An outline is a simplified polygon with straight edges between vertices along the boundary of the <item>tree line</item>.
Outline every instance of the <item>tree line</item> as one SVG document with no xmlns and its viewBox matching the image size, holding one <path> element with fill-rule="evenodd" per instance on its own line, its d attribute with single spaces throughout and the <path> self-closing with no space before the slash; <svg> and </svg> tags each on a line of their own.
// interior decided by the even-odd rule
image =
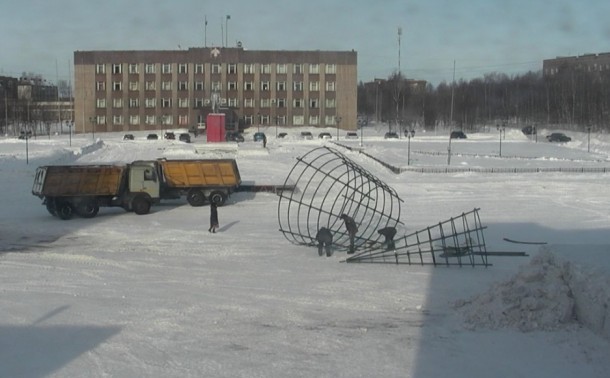
<svg viewBox="0 0 610 378">
<path fill-rule="evenodd" d="M 541 71 L 509 76 L 502 73 L 492 73 L 479 78 L 448 83 L 444 82 L 435 87 L 429 83 L 423 87 L 416 87 L 416 82 L 407 80 L 400 74 L 394 73 L 386 79 L 358 84 L 358 108 L 359 116 L 388 123 L 403 128 L 421 127 L 430 130 L 440 126 L 469 131 L 475 131 L 483 126 L 512 125 L 520 126 L 535 125 L 573 130 L 585 130 L 590 127 L 594 131 L 603 131 L 609 129 L 610 115 L 610 71 L 599 71 L 591 72 L 563 67 L 553 76 L 544 76 Z"/>
</svg>

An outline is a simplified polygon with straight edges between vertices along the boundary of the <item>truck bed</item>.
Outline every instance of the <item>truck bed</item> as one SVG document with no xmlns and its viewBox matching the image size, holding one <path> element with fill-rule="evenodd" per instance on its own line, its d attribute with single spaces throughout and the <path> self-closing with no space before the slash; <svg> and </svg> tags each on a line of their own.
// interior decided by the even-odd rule
<svg viewBox="0 0 610 378">
<path fill-rule="evenodd" d="M 119 191 L 123 174 L 126 168 L 122 166 L 117 166 L 110 165 L 106 166 L 48 166 L 39 168 L 33 190 L 34 194 L 50 197 L 69 196 L 99 196 L 116 195 Z"/>
<path fill-rule="evenodd" d="M 159 160 L 166 183 L 168 186 L 177 188 L 188 187 L 211 187 L 215 186 L 222 187 L 237 187 L 241 182 L 239 171 L 235 160 L 227 159 L 216 159 L 212 160 Z"/>
</svg>

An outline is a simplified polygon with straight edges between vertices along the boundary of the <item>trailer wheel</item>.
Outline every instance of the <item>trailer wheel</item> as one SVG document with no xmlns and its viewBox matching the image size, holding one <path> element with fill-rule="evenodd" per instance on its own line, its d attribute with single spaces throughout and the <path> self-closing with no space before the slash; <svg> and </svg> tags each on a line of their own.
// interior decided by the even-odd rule
<svg viewBox="0 0 610 378">
<path fill-rule="evenodd" d="M 227 197 L 225 193 L 220 191 L 214 191 L 210 194 L 209 199 L 210 203 L 214 203 L 218 206 L 222 206 L 225 202 Z"/>
<path fill-rule="evenodd" d="M 61 202 L 57 204 L 56 208 L 56 212 L 58 217 L 63 220 L 68 220 L 72 218 L 73 214 L 73 209 L 71 205 L 67 202 Z"/>
<path fill-rule="evenodd" d="M 205 197 L 204 192 L 198 189 L 190 189 L 187 194 L 187 200 L 190 205 L 196 207 L 203 206 L 205 202 Z"/>
<path fill-rule="evenodd" d="M 148 201 L 145 197 L 141 196 L 137 196 L 133 199 L 132 204 L 132 206 L 131 206 L 134 212 L 138 215 L 144 215 L 149 213 L 151 205 L 150 201 Z"/>
<path fill-rule="evenodd" d="M 84 218 L 92 218 L 96 216 L 98 214 L 99 210 L 99 206 L 95 200 L 90 200 L 92 201 L 86 201 L 79 204 L 75 209 L 76 213 Z"/>
</svg>

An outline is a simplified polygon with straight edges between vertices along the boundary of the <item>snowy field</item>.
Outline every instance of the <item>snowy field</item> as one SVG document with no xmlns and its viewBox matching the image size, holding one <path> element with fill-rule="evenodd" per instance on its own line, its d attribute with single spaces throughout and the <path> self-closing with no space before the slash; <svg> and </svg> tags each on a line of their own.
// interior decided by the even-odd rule
<svg viewBox="0 0 610 378">
<path fill-rule="evenodd" d="M 384 127 L 365 127 L 363 140 L 345 140 L 343 131 L 339 142 L 352 150 L 321 140 L 302 141 L 292 129 L 286 139 L 276 139 L 274 127 L 267 129 L 267 149 L 252 141 L 253 129 L 244 143 L 208 146 L 200 135 L 190 144 L 173 141 L 147 141 L 143 131 L 132 141 L 122 141 L 122 134 L 74 135 L 70 141 L 67 135 L 34 138 L 26 141 L 0 137 L 1 210 L 0 215 L 0 311 L 0 377 L 323 377 L 607 377 L 610 366 L 610 173 L 393 173 L 358 150 L 398 167 L 447 167 L 448 134 L 418 133 L 413 139 L 383 140 Z M 314 248 L 290 244 L 278 230 L 278 196 L 270 193 L 235 193 L 219 211 L 220 233 L 208 234 L 209 207 L 190 207 L 185 200 L 166 201 L 142 217 L 118 208 L 102 208 L 96 218 L 63 221 L 49 215 L 39 199 L 30 194 L 35 170 L 39 165 L 131 162 L 135 159 L 236 157 L 243 180 L 264 184 L 282 184 L 298 157 L 323 144 L 337 149 L 393 187 L 403 201 L 400 235 L 415 231 L 479 207 L 488 251 L 526 252 L 528 257 L 490 257 L 491 267 L 446 267 L 343 263 L 345 253 L 320 258 Z M 508 130 L 501 142 L 497 130 L 451 141 L 451 167 L 494 168 L 610 168 L 610 136 L 569 132 L 572 143 L 550 144 L 542 137 L 553 130 L 541 131 L 537 143 L 517 130 Z M 548 244 L 540 245 L 507 243 L 504 238 Z"/>
</svg>

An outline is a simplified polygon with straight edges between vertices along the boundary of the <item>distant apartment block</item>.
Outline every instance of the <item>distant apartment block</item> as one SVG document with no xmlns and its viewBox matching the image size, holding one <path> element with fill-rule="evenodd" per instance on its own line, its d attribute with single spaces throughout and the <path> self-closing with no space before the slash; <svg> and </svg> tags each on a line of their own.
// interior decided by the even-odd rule
<svg viewBox="0 0 610 378">
<path fill-rule="evenodd" d="M 357 125 L 357 52 L 350 51 L 252 51 L 241 48 L 208 47 L 169 51 L 75 51 L 74 56 L 74 92 L 75 132 L 127 131 L 190 128 L 202 124 L 212 110 L 233 114 L 233 126 L 292 126 L 339 127 L 343 129 L 355 129 Z"/>
<path fill-rule="evenodd" d="M 543 72 L 544 76 L 552 76 L 558 74 L 562 69 L 571 70 L 575 70 L 587 72 L 593 72 L 610 71 L 610 53 L 601 53 L 599 54 L 589 54 L 578 56 L 562 57 L 558 57 L 554 59 L 548 59 L 543 61 Z"/>
</svg>

